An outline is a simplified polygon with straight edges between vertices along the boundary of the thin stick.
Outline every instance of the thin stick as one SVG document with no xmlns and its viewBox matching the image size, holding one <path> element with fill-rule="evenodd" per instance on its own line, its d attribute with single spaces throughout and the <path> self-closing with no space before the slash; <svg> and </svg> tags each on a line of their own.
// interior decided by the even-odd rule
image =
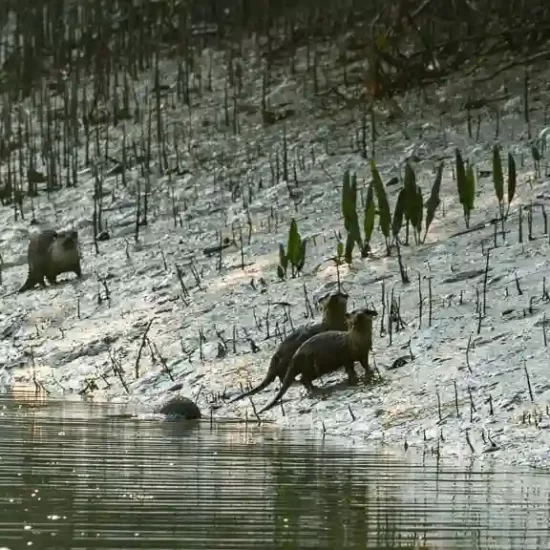
<svg viewBox="0 0 550 550">
<path fill-rule="evenodd" d="M 469 432 L 467 429 L 465 433 L 467 443 L 470 448 L 471 452 L 474 453 L 475 453 L 475 450 L 470 440 L 469 436 Z"/>
<path fill-rule="evenodd" d="M 135 367 L 135 378 L 138 379 L 139 377 L 139 366 L 142 353 L 147 341 L 148 332 L 154 320 L 155 319 L 151 319 L 146 326 L 142 339 L 136 360 Z"/>
<path fill-rule="evenodd" d="M 470 334 L 467 346 L 466 353 L 466 361 L 467 367 L 470 373 L 472 373 L 473 372 L 470 365 L 469 356 L 469 352 L 471 347 L 471 343 L 472 335 Z"/>
<path fill-rule="evenodd" d="M 530 398 L 531 402 L 534 402 L 534 398 L 531 385 L 529 374 L 527 368 L 525 361 L 524 364 L 524 369 L 527 381 Z"/>
<path fill-rule="evenodd" d="M 253 411 L 257 419 L 259 424 L 261 424 L 261 419 L 258 414 L 254 403 L 251 397 L 249 397 L 249 400 L 251 404 Z"/>
</svg>

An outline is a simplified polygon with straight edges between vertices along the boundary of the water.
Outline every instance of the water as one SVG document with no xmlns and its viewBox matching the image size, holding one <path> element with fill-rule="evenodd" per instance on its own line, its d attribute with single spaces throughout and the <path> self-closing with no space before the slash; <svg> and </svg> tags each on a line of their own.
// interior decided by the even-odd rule
<svg viewBox="0 0 550 550">
<path fill-rule="evenodd" d="M 549 515 L 550 476 L 542 472 L 502 470 L 494 466 L 495 471 L 455 470 L 428 457 L 412 463 L 384 454 L 368 454 L 357 446 L 343 446 L 306 438 L 304 433 L 290 433 L 250 425 L 168 422 L 107 417 L 114 409 L 86 403 L 33 402 L 19 399 L 0 398 L 0 548 L 73 549 L 294 549 L 437 548 L 441 549 L 550 548 Z"/>
</svg>

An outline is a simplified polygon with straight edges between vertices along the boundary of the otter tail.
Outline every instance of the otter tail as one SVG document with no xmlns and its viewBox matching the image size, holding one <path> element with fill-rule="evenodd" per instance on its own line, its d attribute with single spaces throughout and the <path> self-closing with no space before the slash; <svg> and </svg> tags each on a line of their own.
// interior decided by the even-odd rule
<svg viewBox="0 0 550 550">
<path fill-rule="evenodd" d="M 268 373 L 262 382 L 257 386 L 246 392 L 241 394 L 229 401 L 229 404 L 236 402 L 244 398 L 254 395 L 269 386 L 273 381 L 276 377 L 276 374 L 268 372 Z"/>
<path fill-rule="evenodd" d="M 34 287 L 36 283 L 36 282 L 32 277 L 31 279 L 30 274 L 23 285 L 18 291 L 20 293 L 30 289 Z"/>
<path fill-rule="evenodd" d="M 265 406 L 257 413 L 259 414 L 265 412 L 270 409 L 278 403 L 291 386 L 295 379 L 296 374 L 296 370 L 293 359 L 291 364 L 288 369 L 283 381 L 281 387 L 275 397 Z"/>
<path fill-rule="evenodd" d="M 278 356 L 274 355 L 271 361 L 267 374 L 261 383 L 247 392 L 241 394 L 229 401 L 229 404 L 233 403 L 247 397 L 254 395 L 259 392 L 266 388 L 274 381 L 277 376 L 277 367 L 279 359 Z"/>
</svg>

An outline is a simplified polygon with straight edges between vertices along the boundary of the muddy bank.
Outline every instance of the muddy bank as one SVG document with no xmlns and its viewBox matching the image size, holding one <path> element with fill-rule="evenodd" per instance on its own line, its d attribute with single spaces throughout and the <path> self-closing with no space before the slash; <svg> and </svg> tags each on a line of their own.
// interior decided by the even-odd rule
<svg viewBox="0 0 550 550">
<path fill-rule="evenodd" d="M 3 295 L 0 316 L 0 383 L 37 383 L 53 394 L 84 393 L 103 399 L 132 401 L 154 408 L 177 382 L 183 394 L 196 400 L 204 414 L 254 416 L 249 399 L 227 406 L 228 398 L 262 378 L 281 333 L 312 319 L 308 303 L 336 282 L 336 268 L 328 259 L 336 253 L 337 234 L 345 235 L 339 200 L 344 169 L 356 170 L 363 194 L 370 177 L 368 164 L 352 146 L 359 127 L 357 114 L 335 109 L 330 117 L 302 92 L 299 83 L 282 77 L 270 100 L 292 102 L 298 107 L 292 119 L 264 128 L 258 111 L 241 109 L 237 136 L 219 123 L 225 83 L 220 52 L 213 52 L 212 91 L 195 98 L 191 113 L 183 106 L 162 105 L 166 127 L 190 126 L 187 153 L 178 152 L 180 175 L 153 170 L 147 222 L 134 240 L 137 188 L 145 183 L 137 167 L 129 168 L 125 187 L 119 174 L 104 175 L 103 219 L 110 237 L 94 247 L 92 227 L 94 178 L 79 149 L 78 186 L 34 199 L 34 216 L 40 225 L 78 229 L 83 254 L 81 282 L 68 275 L 64 284 L 19 295 Z M 545 327 L 549 299 L 543 282 L 548 270 L 548 238 L 541 206 L 534 208 L 529 231 L 527 210 L 522 212 L 523 231 L 519 234 L 519 211 L 534 203 L 545 205 L 550 193 L 547 177 L 535 170 L 521 112 L 522 74 L 505 74 L 510 99 L 499 117 L 499 140 L 518 160 L 518 187 L 504 235 L 489 222 L 499 214 L 491 176 L 491 151 L 498 121 L 484 111 L 476 136 L 470 137 L 461 103 L 471 92 L 473 82 L 459 76 L 445 86 L 399 98 L 400 115 L 391 114 L 383 104 L 376 112 L 379 133 L 375 159 L 385 181 L 402 174 L 404 160 L 410 158 L 426 200 L 440 160 L 445 160 L 440 206 L 424 243 L 401 247 L 410 282 L 403 285 L 395 255 L 388 257 L 377 221 L 370 256 L 340 267 L 340 276 L 350 297 L 349 309 L 371 304 L 378 310 L 373 355 L 383 380 L 374 386 L 347 387 L 344 373 L 324 378 L 325 396 L 305 397 L 299 385 L 289 389 L 284 405 L 265 414 L 279 425 L 309 427 L 327 433 L 426 448 L 445 454 L 491 456 L 507 462 L 548 466 L 549 382 Z M 31 209 L 26 203 L 25 220 L 14 221 L 11 207 L 0 207 L 0 241 L 3 293 L 14 292 L 26 277 L 25 257 Z M 301 235 L 310 238 L 303 275 L 282 281 L 277 278 L 278 243 L 286 243 L 290 218 L 296 218 Z M 452 169 L 456 146 L 478 167 L 475 207 L 467 234 Z M 251 52 L 241 104 L 260 104 L 262 83 Z M 532 102 L 531 126 L 534 136 L 544 129 L 545 97 L 541 93 Z M 283 129 L 292 166 L 288 182 L 276 176 L 276 156 L 282 159 Z M 120 158 L 123 141 L 122 123 L 108 131 L 110 153 Z M 387 330 L 390 296 L 399 302 L 402 323 Z M 132 85 L 147 114 L 147 84 L 150 74 Z M 166 85 L 173 87 L 178 67 L 168 60 L 161 65 Z M 276 384 L 253 398 L 258 409 L 274 395 Z M 125 135 L 138 139 L 142 128 L 125 121 Z M 236 242 L 219 253 L 209 253 L 225 237 Z M 399 186 L 387 187 L 392 212 Z M 392 370 L 395 359 L 412 354 L 413 359 Z M 487 281 L 484 276 L 487 248 L 492 247 Z M 493 80 L 486 93 L 498 90 L 503 81 Z M 485 312 L 479 320 L 485 287 Z M 176 152 L 166 153 L 175 165 Z"/>
</svg>

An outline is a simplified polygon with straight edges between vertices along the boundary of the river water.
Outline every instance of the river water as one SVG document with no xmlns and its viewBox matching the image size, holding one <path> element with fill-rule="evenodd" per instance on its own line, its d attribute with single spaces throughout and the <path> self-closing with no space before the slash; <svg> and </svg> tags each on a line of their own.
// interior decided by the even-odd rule
<svg viewBox="0 0 550 550">
<path fill-rule="evenodd" d="M 503 469 L 485 462 L 482 472 L 478 466 L 457 468 L 422 455 L 400 457 L 386 453 L 369 453 L 358 446 L 310 438 L 306 432 L 289 432 L 248 424 L 198 422 L 192 423 L 113 417 L 113 406 L 76 402 L 37 400 L 27 395 L 0 398 L 0 549 L 238 549 L 364 549 L 425 548 L 477 550 L 491 548 L 550 549 L 550 475 L 543 472 Z"/>
</svg>

